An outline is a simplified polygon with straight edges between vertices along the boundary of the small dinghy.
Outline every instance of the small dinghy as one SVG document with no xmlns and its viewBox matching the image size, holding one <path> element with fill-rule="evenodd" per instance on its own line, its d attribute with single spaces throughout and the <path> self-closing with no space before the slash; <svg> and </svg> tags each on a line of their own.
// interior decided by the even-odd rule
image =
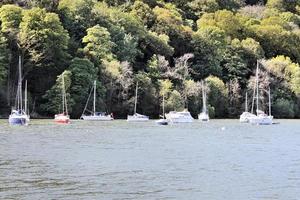
<svg viewBox="0 0 300 200">
<path fill-rule="evenodd" d="M 156 124 L 161 125 L 168 125 L 168 120 L 164 119 L 159 119 L 161 120 L 157 120 L 156 123 Z"/>
</svg>

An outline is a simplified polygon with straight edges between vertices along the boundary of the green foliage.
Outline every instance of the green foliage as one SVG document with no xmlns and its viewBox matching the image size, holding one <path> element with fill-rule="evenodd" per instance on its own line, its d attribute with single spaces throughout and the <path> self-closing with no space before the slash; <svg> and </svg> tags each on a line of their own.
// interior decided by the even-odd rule
<svg viewBox="0 0 300 200">
<path fill-rule="evenodd" d="M 231 37 L 234 38 L 239 38 L 242 28 L 242 26 L 238 18 L 233 12 L 226 10 L 220 10 L 214 13 L 207 13 L 202 16 L 197 22 L 198 28 L 201 28 L 207 26 L 215 26 L 219 28 L 224 31 L 226 35 Z"/>
<path fill-rule="evenodd" d="M 280 98 L 282 99 L 278 99 L 274 102 L 274 106 L 273 112 L 274 116 L 280 118 L 294 118 L 296 113 L 296 108 L 294 102 L 290 101 L 291 100 L 284 99 Z"/>
<path fill-rule="evenodd" d="M 208 95 L 208 101 L 211 107 L 212 106 L 214 108 L 215 112 L 215 117 L 220 118 L 225 117 L 227 113 L 228 97 L 228 91 L 223 81 L 218 78 L 213 76 L 209 76 L 206 80 L 207 84 L 210 89 L 210 91 Z"/>
<path fill-rule="evenodd" d="M 73 100 L 72 111 L 71 113 L 73 117 L 79 118 L 82 113 L 83 110 L 85 105 L 85 102 L 89 94 L 89 91 L 92 86 L 94 80 L 97 80 L 97 70 L 94 65 L 93 63 L 86 59 L 74 58 L 71 63 L 69 67 L 69 71 L 71 72 L 71 78 L 70 95 Z M 99 97 L 104 95 L 103 94 L 103 90 L 102 86 L 100 85 L 98 81 L 97 88 L 97 99 L 99 104 L 98 108 L 101 107 L 101 102 Z M 102 109 L 103 107 L 103 101 L 102 103 Z"/>
<path fill-rule="evenodd" d="M 266 96 L 264 89 L 271 87 L 276 116 L 299 117 L 300 103 L 300 72 L 299 68 L 300 56 L 300 0 L 263 0 L 194 0 L 190 1 L 178 0 L 137 0 L 131 1 L 117 0 L 1 0 L 0 7 L 0 78 L 2 99 L 6 94 L 8 102 L 14 102 L 14 91 L 18 62 L 18 56 L 22 54 L 24 77 L 30 84 L 29 91 L 35 103 L 35 110 L 43 115 L 52 115 L 57 112 L 61 103 L 59 81 L 55 82 L 56 77 L 64 72 L 71 85 L 68 89 L 72 117 L 79 117 L 93 80 L 97 80 L 98 89 L 97 100 L 97 108 L 115 113 L 117 117 L 123 117 L 132 112 L 136 81 L 139 80 L 139 97 L 138 112 L 158 117 L 161 95 L 165 94 L 167 110 L 181 110 L 187 107 L 195 116 L 199 111 L 201 106 L 200 81 L 206 78 L 210 89 L 208 93 L 208 105 L 211 115 L 217 117 L 237 117 L 243 110 L 241 97 L 247 89 L 253 86 L 253 76 L 257 60 L 264 59 L 261 75 L 261 94 Z M 280 106 L 284 107 L 290 104 L 294 114 L 289 109 L 287 113 L 280 113 Z M 266 106 L 266 98 L 261 98 L 261 106 Z M 1 110 L 6 105 L 0 105 Z"/>
<path fill-rule="evenodd" d="M 30 59 L 35 65 L 42 66 L 61 66 L 65 63 L 68 56 L 67 52 L 68 44 L 69 37 L 67 31 L 63 27 L 61 23 L 57 14 L 51 13 L 47 13 L 45 9 L 33 8 L 34 9 L 27 10 L 23 12 L 24 14 L 22 21 L 20 24 L 20 34 L 19 36 L 20 44 L 23 50 L 29 53 Z"/>
<path fill-rule="evenodd" d="M 114 44 L 111 42 L 111 38 L 110 34 L 107 29 L 98 25 L 94 26 L 94 27 L 87 29 L 87 34 L 82 40 L 82 42 L 87 45 L 84 48 L 84 52 L 89 56 L 99 62 L 103 59 L 108 59 L 112 58 L 112 54 L 111 51 Z"/>
<path fill-rule="evenodd" d="M 143 23 L 149 27 L 151 27 L 153 25 L 155 18 L 154 13 L 150 7 L 149 6 L 149 5 L 141 1 L 135 1 L 132 7 L 131 13 L 139 18 Z"/>
<path fill-rule="evenodd" d="M 9 62 L 9 51 L 7 49 L 7 39 L 6 41 L 5 36 L 4 38 L 0 32 L 0 83 L 1 85 L 4 84 L 7 79 L 8 68 Z"/>
<path fill-rule="evenodd" d="M 1 28 L 1 32 L 9 34 L 15 37 L 18 32 L 19 25 L 22 19 L 22 8 L 19 7 L 14 5 L 3 5 L 0 9 L 0 14 Z"/>
<path fill-rule="evenodd" d="M 219 5 L 217 1 L 218 0 L 195 0 L 188 3 L 189 7 L 193 10 L 196 15 L 199 16 L 205 13 L 211 13 L 217 11 L 219 9 Z"/>
<path fill-rule="evenodd" d="M 167 98 L 166 103 L 166 110 L 167 112 L 173 110 L 177 111 L 181 111 L 183 110 L 185 106 L 184 107 L 185 102 L 184 104 L 184 99 L 177 90 L 173 90 L 170 94 L 171 95 Z"/>
<path fill-rule="evenodd" d="M 278 56 L 276 57 L 271 59 L 266 62 L 266 66 L 271 73 L 279 79 L 283 79 L 285 81 L 289 84 L 289 87 L 295 94 L 299 96 L 300 94 L 300 68 L 299 64 L 293 63 L 289 57 L 282 56 Z"/>
<path fill-rule="evenodd" d="M 241 41 L 237 39 L 232 40 L 231 45 L 228 46 L 223 55 L 223 59 L 221 63 L 223 70 L 223 74 L 224 80 L 228 81 L 236 79 L 243 85 L 246 85 L 247 81 L 256 65 L 257 60 L 263 58 L 264 53 L 263 50 L 258 42 L 251 38 L 246 39 Z"/>
<path fill-rule="evenodd" d="M 200 80 L 210 75 L 210 74 L 215 75 L 220 75 L 221 71 L 220 63 L 222 58 L 222 54 L 224 50 L 225 42 L 225 36 L 223 31 L 216 27 L 212 26 L 208 26 L 200 29 L 193 35 L 193 39 L 191 43 L 194 50 L 193 69 L 193 76 L 196 80 Z"/>
<path fill-rule="evenodd" d="M 298 6 L 300 5 L 300 1 L 298 0 L 292 0 L 288 1 L 284 0 L 268 0 L 267 4 L 266 5 L 267 7 L 272 8 L 279 9 L 277 10 L 284 11 L 288 11 L 295 12 L 297 4 Z"/>
<path fill-rule="evenodd" d="M 57 79 L 55 85 L 49 90 L 46 93 L 43 97 L 45 103 L 41 105 L 41 107 L 42 111 L 47 113 L 48 115 L 52 115 L 57 114 L 62 112 L 62 92 L 63 90 L 62 77 L 64 78 L 64 82 L 68 107 L 68 111 L 72 113 L 72 109 L 71 109 L 74 104 L 74 102 L 71 96 L 70 95 L 70 89 L 72 82 L 72 78 L 71 80 L 72 73 L 67 70 L 57 77 Z"/>
</svg>

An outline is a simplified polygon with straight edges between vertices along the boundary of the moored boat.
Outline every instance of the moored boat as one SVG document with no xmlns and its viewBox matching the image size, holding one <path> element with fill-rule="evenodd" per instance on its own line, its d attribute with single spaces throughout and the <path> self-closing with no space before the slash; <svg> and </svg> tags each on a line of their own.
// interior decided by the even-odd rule
<svg viewBox="0 0 300 200">
<path fill-rule="evenodd" d="M 149 120 L 149 117 L 145 115 L 141 115 L 141 114 L 136 113 L 133 115 L 128 115 L 127 117 L 127 121 L 130 122 L 144 122 Z"/>
<path fill-rule="evenodd" d="M 21 60 L 22 60 L 20 55 L 19 57 L 19 61 L 18 68 L 19 72 L 18 81 L 17 93 L 16 102 L 17 102 L 16 109 L 12 109 L 11 113 L 9 116 L 9 117 L 8 121 L 10 125 L 28 125 L 30 120 L 30 117 L 28 113 L 27 104 L 27 80 L 25 86 L 24 109 L 23 106 L 22 87 L 22 77 Z"/>
<path fill-rule="evenodd" d="M 206 84 L 205 85 L 203 81 L 202 82 L 201 80 L 202 90 L 202 101 L 203 105 L 202 107 L 202 111 L 198 116 L 198 120 L 202 121 L 203 122 L 208 122 L 209 120 L 209 116 L 207 106 L 207 102 L 206 104 L 207 98 L 207 93 L 206 89 L 207 91 Z"/>
<path fill-rule="evenodd" d="M 139 114 L 136 112 L 137 108 L 138 91 L 138 81 L 136 84 L 135 98 L 134 113 L 133 115 L 127 115 L 127 121 L 130 122 L 144 122 L 149 120 L 149 117 L 145 115 Z"/>
<path fill-rule="evenodd" d="M 239 121 L 242 123 L 249 123 L 252 118 L 256 117 L 256 115 L 252 113 L 248 112 L 248 94 L 246 93 L 245 107 L 245 111 L 240 115 L 240 117 Z"/>
<path fill-rule="evenodd" d="M 184 110 L 180 112 L 174 111 L 172 111 L 166 114 L 165 115 L 167 120 L 168 120 L 173 123 L 189 123 L 193 122 L 194 118 L 191 115 L 189 111 L 185 110 Z"/>
<path fill-rule="evenodd" d="M 65 113 L 60 113 L 62 114 L 56 114 L 55 117 L 54 121 L 57 123 L 62 124 L 66 124 L 70 123 L 70 116 Z"/>
<path fill-rule="evenodd" d="M 163 115 L 161 117 L 163 118 L 158 120 L 157 119 L 156 124 L 161 125 L 168 125 L 168 121 L 169 120 L 165 119 L 165 115 L 164 100 L 164 94 L 163 92 L 162 99 L 163 97 L 162 105 Z"/>
<path fill-rule="evenodd" d="M 255 86 L 256 92 L 256 98 L 255 96 L 256 102 L 256 115 L 250 118 L 249 121 L 251 124 L 262 125 L 269 125 L 273 124 L 273 117 L 271 114 L 271 97 L 270 86 L 269 89 L 268 93 L 269 101 L 269 115 L 265 114 L 262 110 L 259 109 L 259 80 L 258 76 L 259 72 L 259 62 L 257 62 L 256 77 L 256 82 Z"/>
<path fill-rule="evenodd" d="M 93 89 L 92 89 L 90 94 L 87 100 L 87 102 L 85 106 L 84 110 L 80 119 L 82 119 L 88 121 L 109 121 L 113 120 L 113 118 L 112 114 L 110 115 L 109 115 L 104 112 L 96 112 L 96 90 L 97 86 L 96 84 L 96 80 L 95 80 L 93 85 Z M 93 110 L 90 115 L 85 114 L 87 110 L 87 108 L 92 91 L 93 91 Z"/>
<path fill-rule="evenodd" d="M 62 89 L 61 87 L 62 91 L 62 113 L 58 114 L 57 113 L 54 117 L 54 122 L 61 124 L 69 124 L 70 122 L 70 116 L 68 114 L 68 108 L 66 95 L 65 88 L 64 78 L 64 74 L 60 75 L 62 76 Z"/>
</svg>

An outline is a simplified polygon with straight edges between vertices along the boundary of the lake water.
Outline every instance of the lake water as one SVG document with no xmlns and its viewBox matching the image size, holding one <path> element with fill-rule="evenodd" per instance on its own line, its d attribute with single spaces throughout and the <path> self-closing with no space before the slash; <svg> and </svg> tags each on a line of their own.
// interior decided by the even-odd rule
<svg viewBox="0 0 300 200">
<path fill-rule="evenodd" d="M 300 121 L 294 120 L 280 120 L 280 124 L 269 126 L 256 126 L 245 124 L 239 124 L 237 120 L 214 120 L 206 124 L 196 122 L 189 124 L 172 125 L 166 127 L 158 126 L 152 121 L 145 123 L 129 123 L 125 121 L 101 122 L 92 122 L 74 121 L 69 125 L 56 125 L 50 120 L 32 121 L 29 127 L 8 127 L 6 120 L 1 120 L 0 125 L 0 199 L 98 199 L 111 200 L 144 199 L 213 200 L 288 200 L 299 199 L 300 187 Z"/>
</svg>

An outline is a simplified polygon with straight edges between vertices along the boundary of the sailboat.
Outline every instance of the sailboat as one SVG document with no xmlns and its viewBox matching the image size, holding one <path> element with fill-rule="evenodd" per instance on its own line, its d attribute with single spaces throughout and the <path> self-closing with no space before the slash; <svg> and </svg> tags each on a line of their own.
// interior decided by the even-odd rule
<svg viewBox="0 0 300 200">
<path fill-rule="evenodd" d="M 127 117 L 127 121 L 130 122 L 139 122 L 148 121 L 149 119 L 149 117 L 148 116 L 139 114 L 136 112 L 137 108 L 137 102 L 138 96 L 137 98 L 138 90 L 138 83 L 137 81 L 135 95 L 135 99 L 134 114 L 132 115 L 128 115 Z"/>
<path fill-rule="evenodd" d="M 257 61 L 256 78 L 256 85 L 255 83 L 256 91 L 256 97 L 254 97 L 256 100 L 256 116 L 249 119 L 249 121 L 251 124 L 264 125 L 269 125 L 273 124 L 273 117 L 271 114 L 271 97 L 270 86 L 269 89 L 268 93 L 269 99 L 269 115 L 265 114 L 262 110 L 259 110 L 259 80 L 258 76 L 259 72 L 259 64 Z"/>
<path fill-rule="evenodd" d="M 167 120 L 168 120 L 173 123 L 192 123 L 194 119 L 191 115 L 189 111 L 186 109 L 184 109 L 184 110 L 180 112 L 174 111 L 168 112 L 170 113 L 165 114 Z"/>
<path fill-rule="evenodd" d="M 252 113 L 248 112 L 248 93 L 246 93 L 245 107 L 245 111 L 240 115 L 240 122 L 243 123 L 249 123 L 251 117 L 252 118 L 257 116 Z"/>
<path fill-rule="evenodd" d="M 56 114 L 54 120 L 56 123 L 65 124 L 69 124 L 70 122 L 70 116 L 68 114 L 67 100 L 66 95 L 64 79 L 64 74 L 62 74 L 62 113 L 58 114 Z"/>
<path fill-rule="evenodd" d="M 206 84 L 204 87 L 204 83 L 205 82 L 201 81 L 202 87 L 202 97 L 203 101 L 202 99 L 203 104 L 202 111 L 198 116 L 198 118 L 200 121 L 207 122 L 209 121 L 209 116 L 206 103 L 207 98 L 206 93 Z"/>
<path fill-rule="evenodd" d="M 86 115 L 84 114 L 87 110 L 88 103 L 91 95 L 91 93 L 90 94 L 88 98 L 87 102 L 82 115 L 81 118 L 81 119 L 89 121 L 109 121 L 113 120 L 113 117 L 110 115 L 108 115 L 104 112 L 96 112 L 96 81 L 95 79 L 93 86 L 93 90 L 90 90 L 93 91 L 93 110 L 91 114 L 92 115 Z"/>
<path fill-rule="evenodd" d="M 165 115 L 164 102 L 164 93 L 163 96 L 163 105 L 162 103 L 163 112 L 162 119 L 157 120 L 156 123 L 159 125 L 168 125 L 168 121 L 169 120 L 165 119 Z"/>
<path fill-rule="evenodd" d="M 28 114 L 27 107 L 27 82 L 26 80 L 25 91 L 25 96 L 24 101 L 25 101 L 24 105 L 25 107 L 23 108 L 22 88 L 22 80 L 21 61 L 21 56 L 19 56 L 19 63 L 18 67 L 19 73 L 18 82 L 17 95 L 16 100 L 17 104 L 15 109 L 12 109 L 11 113 L 9 116 L 9 124 L 12 125 L 28 125 L 30 118 Z"/>
</svg>

